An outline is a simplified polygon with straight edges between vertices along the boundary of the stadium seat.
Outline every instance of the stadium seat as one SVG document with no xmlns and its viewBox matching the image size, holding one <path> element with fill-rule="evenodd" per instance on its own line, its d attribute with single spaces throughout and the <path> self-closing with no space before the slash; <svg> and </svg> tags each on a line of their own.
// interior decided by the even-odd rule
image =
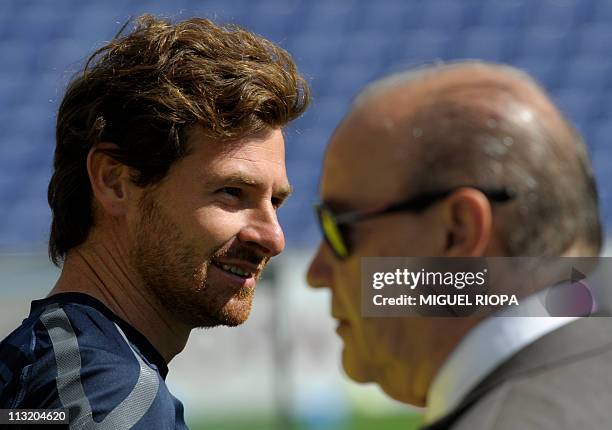
<svg viewBox="0 0 612 430">
<path fill-rule="evenodd" d="M 48 51 L 41 53 L 41 61 L 49 67 L 58 71 L 58 76 L 66 73 L 71 76 L 82 67 L 89 55 L 97 48 L 101 46 L 99 43 L 77 38 L 62 37 L 52 41 L 49 45 Z"/>
<path fill-rule="evenodd" d="M 395 41 L 391 59 L 392 63 L 420 64 L 433 61 L 437 59 L 447 59 L 451 37 L 448 33 L 426 29 L 418 29 L 420 30 L 409 31 L 404 33 Z"/>
<path fill-rule="evenodd" d="M 104 2 L 90 2 L 82 4 L 78 18 L 71 27 L 69 35 L 75 38 L 84 39 L 94 43 L 99 43 L 105 40 L 109 40 L 114 37 L 129 18 L 129 15 L 123 13 Z"/>
<path fill-rule="evenodd" d="M 423 2 L 407 2 L 403 0 L 384 0 L 375 2 L 364 2 L 360 4 L 357 13 L 355 26 L 359 31 L 372 32 L 389 38 L 403 30 L 414 28 L 421 21 L 422 17 L 421 11 L 423 7 Z"/>
<path fill-rule="evenodd" d="M 6 175 L 0 175 L 0 202 L 6 202 L 15 201 L 18 197 L 20 192 L 19 187 L 14 178 L 9 176 L 5 174 Z M 7 204 L 0 204 L 0 212 L 4 208 L 10 205 Z M 0 156 L 3 154 L 0 152 Z"/>
<path fill-rule="evenodd" d="M 55 117 L 56 113 L 54 107 L 49 104 L 45 104 L 44 100 L 40 100 L 44 103 L 27 103 L 17 106 L 14 111 L 14 118 L 11 125 L 13 133 L 21 136 L 25 139 L 33 140 L 41 140 L 48 137 L 52 138 L 55 126 Z M 34 120 L 37 126 L 33 128 L 31 125 Z M 36 143 L 32 142 L 28 145 L 33 145 Z M 52 145 L 47 148 L 51 149 Z"/>
<path fill-rule="evenodd" d="M 607 117 L 602 118 L 598 121 L 594 123 L 588 136 L 588 140 L 587 141 L 592 151 L 593 158 L 601 156 L 602 158 L 602 163 L 612 163 L 610 148 L 612 148 L 612 115 L 608 115 Z"/>
<path fill-rule="evenodd" d="M 328 65 L 338 59 L 342 54 L 346 39 L 343 35 L 314 32 L 307 32 L 301 34 L 291 41 L 289 48 L 297 61 L 308 62 L 318 65 Z"/>
<path fill-rule="evenodd" d="M 610 74 L 612 70 L 612 59 L 607 57 L 585 56 L 574 57 L 571 61 L 567 61 L 561 71 L 564 75 L 561 85 L 567 88 L 571 88 L 598 93 L 603 90 L 609 88 L 612 83 L 612 77 Z"/>
<path fill-rule="evenodd" d="M 459 30 L 468 25 L 474 13 L 477 9 L 474 8 L 475 3 L 469 0 L 464 1 L 444 0 L 430 0 L 423 3 L 422 15 L 418 21 L 422 28 L 429 28 L 447 32 Z"/>
<path fill-rule="evenodd" d="M 562 77 L 560 71 L 563 71 L 564 64 L 562 60 L 557 61 L 553 61 L 533 56 L 523 56 L 514 59 L 511 64 L 527 72 L 549 91 L 557 89 L 560 85 L 561 79 Z"/>
<path fill-rule="evenodd" d="M 230 2 L 225 2 L 227 5 L 234 4 L 221 18 L 223 22 L 227 22 L 229 16 L 231 22 L 235 22 L 236 18 L 231 18 L 231 16 L 238 16 L 240 23 L 256 33 L 268 38 L 286 48 L 289 41 L 296 36 L 303 23 L 303 16 L 304 9 L 300 2 L 293 0 L 289 1 L 277 0 L 263 0 L 249 4 L 245 4 Z M 241 9 L 236 11 L 236 5 Z"/>
<path fill-rule="evenodd" d="M 279 219 L 281 224 L 284 228 L 287 242 L 288 245 L 313 245 L 318 241 L 320 236 L 315 221 L 312 207 L 312 203 L 318 200 L 318 190 L 321 164 L 319 159 L 319 165 L 311 162 L 303 163 L 298 162 L 288 165 L 288 173 L 294 192 L 294 196 L 301 196 L 296 199 L 290 198 L 286 203 L 279 211 Z"/>
<path fill-rule="evenodd" d="M 577 42 L 572 55 L 587 56 L 587 55 L 605 60 L 610 54 L 612 43 L 612 27 L 609 23 L 605 24 L 585 25 L 580 27 L 576 32 L 576 36 Z"/>
<path fill-rule="evenodd" d="M 337 125 L 347 111 L 351 101 L 350 97 L 338 98 L 340 97 L 323 97 L 314 100 L 309 125 L 314 128 L 331 132 Z"/>
<path fill-rule="evenodd" d="M 0 57 L 2 60 L 2 73 L 11 75 L 15 78 L 22 78 L 24 74 L 32 70 L 35 63 L 35 48 L 29 43 L 21 39 L 12 38 L 12 36 L 4 40 L 0 41 Z"/>
<path fill-rule="evenodd" d="M 557 103 L 561 110 L 581 131 L 585 129 L 594 114 L 599 106 L 598 102 L 597 95 L 591 93 L 573 89 L 560 89 L 553 94 L 553 98 Z"/>
<path fill-rule="evenodd" d="M 13 227 L 12 229 L 3 229 L 2 232 L 5 240 L 14 247 L 22 248 L 28 245 L 35 245 L 39 248 L 44 247 L 48 238 L 48 234 L 50 222 L 50 211 L 44 193 L 35 198 L 27 200 L 23 199 L 15 201 L 5 212 L 4 216 L 10 221 Z"/>
<path fill-rule="evenodd" d="M 300 165 L 298 166 L 307 165 L 316 166 L 323 161 L 324 152 L 332 133 L 327 128 L 314 128 L 303 130 L 293 130 L 286 133 L 286 161 L 289 166 Z"/>
<path fill-rule="evenodd" d="M 365 67 L 369 69 L 376 68 L 388 61 L 393 52 L 394 44 L 394 40 L 388 36 L 390 35 L 379 32 L 371 32 L 354 32 L 351 37 L 346 38 L 346 41 L 341 59 L 343 62 L 350 63 L 359 67 Z"/>
<path fill-rule="evenodd" d="M 529 15 L 533 8 L 533 3 L 529 0 L 491 0 L 484 3 L 483 2 L 478 21 L 479 25 L 484 26 L 488 26 L 500 29 L 502 31 L 506 30 L 511 31 L 520 31 L 528 23 Z"/>
<path fill-rule="evenodd" d="M 475 27 L 461 32 L 453 44 L 451 44 L 452 48 L 449 54 L 450 58 L 471 58 L 497 62 L 506 62 L 513 56 L 513 51 L 515 34 L 509 31 L 504 32 L 492 27 Z"/>
<path fill-rule="evenodd" d="M 72 17 L 74 12 L 66 2 L 23 2 L 22 6 L 18 8 L 11 21 L 11 32 L 13 37 L 17 37 L 35 46 L 57 37 L 67 30 L 62 24 L 62 21 Z"/>
<path fill-rule="evenodd" d="M 320 95 L 324 97 L 330 97 L 330 96 L 347 99 L 353 98 L 359 90 L 374 79 L 378 74 L 380 62 L 364 63 L 355 62 L 353 63 L 344 63 L 332 68 L 327 77 L 327 85 Z"/>
<path fill-rule="evenodd" d="M 6 71 L 0 71 L 0 101 L 3 105 L 0 105 L 0 111 L 4 110 L 8 111 L 9 110 L 8 106 L 13 106 L 18 103 L 19 103 L 28 85 L 22 77 L 13 73 L 6 73 Z M 7 125 L 8 124 L 0 124 L 0 130 Z"/>
<path fill-rule="evenodd" d="M 612 3 L 608 1 L 603 0 L 583 0 L 581 3 L 582 8 L 586 10 L 588 6 L 590 13 L 588 17 L 592 20 L 591 23 L 600 23 L 604 25 L 609 25 L 612 20 Z"/>
<path fill-rule="evenodd" d="M 532 7 L 528 16 L 533 25 L 546 26 L 555 26 L 555 27 L 566 31 L 571 29 L 576 23 L 576 19 L 577 0 L 565 0 L 561 1 L 552 1 L 532 2 Z"/>
<path fill-rule="evenodd" d="M 0 171 L 9 176 L 17 174 L 27 176 L 30 174 L 30 169 L 34 161 L 36 148 L 26 136 L 19 130 L 11 129 L 0 137 Z"/>
<path fill-rule="evenodd" d="M 609 185 L 612 181 L 612 174 L 609 166 L 612 165 L 612 152 L 610 149 L 610 139 L 606 137 L 605 142 L 599 142 L 604 144 L 594 150 L 591 158 L 593 165 L 593 170 L 595 175 L 599 180 L 598 189 L 599 193 L 600 209 L 605 220 L 608 220 L 612 214 L 612 191 Z"/>
<path fill-rule="evenodd" d="M 255 12 L 251 10 L 255 7 L 247 0 L 234 0 L 230 1 L 224 0 L 207 0 L 205 3 L 198 0 L 185 1 L 183 8 L 185 12 L 201 16 L 223 22 L 239 22 L 246 26 L 249 18 Z M 147 0 L 143 0 L 142 9 L 147 10 L 150 3 L 157 3 L 159 8 L 162 2 Z M 267 10 L 267 1 L 262 10 Z M 178 8 L 173 9 L 178 10 Z"/>
<path fill-rule="evenodd" d="M 304 15 L 304 21 L 302 30 L 313 33 L 337 33 L 344 30 L 350 30 L 357 18 L 358 11 L 358 7 L 355 2 L 345 1 L 331 1 L 317 0 L 311 2 Z"/>
<path fill-rule="evenodd" d="M 19 2 L 13 2 L 5 1 L 0 3 L 0 22 L 3 26 L 0 29 L 0 33 L 3 37 L 7 34 L 12 34 L 14 31 L 13 26 L 7 25 L 14 21 L 14 16 L 16 15 L 19 8 L 20 4 Z"/>
<path fill-rule="evenodd" d="M 566 30 L 558 28 L 554 26 L 533 26 L 518 34 L 517 45 L 517 56 L 539 57 L 550 61 L 561 58 L 571 51 L 574 35 Z"/>
</svg>

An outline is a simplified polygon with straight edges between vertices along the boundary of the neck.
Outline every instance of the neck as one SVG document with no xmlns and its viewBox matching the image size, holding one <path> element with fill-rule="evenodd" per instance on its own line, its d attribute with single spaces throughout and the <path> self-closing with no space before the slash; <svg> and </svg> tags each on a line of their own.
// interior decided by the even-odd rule
<svg viewBox="0 0 612 430">
<path fill-rule="evenodd" d="M 472 328 L 480 321 L 476 318 L 434 317 L 436 318 L 423 318 L 417 327 L 412 323 L 402 327 L 403 332 L 412 333 L 418 330 L 419 342 L 420 347 L 416 344 L 402 348 L 393 355 L 388 368 L 381 368 L 382 372 L 378 376 L 377 381 L 383 390 L 394 399 L 407 404 L 420 407 L 428 406 L 429 401 L 428 396 L 431 386 L 437 374 L 457 346 Z"/>
<path fill-rule="evenodd" d="M 168 363 L 176 355 L 183 350 L 187 342 L 191 328 L 173 317 L 146 286 L 129 263 L 127 256 L 116 247 L 89 243 L 72 250 L 67 255 L 59 279 L 49 295 L 67 292 L 78 292 L 87 294 L 99 300 L 118 316 L 126 321 L 146 337 Z"/>
</svg>

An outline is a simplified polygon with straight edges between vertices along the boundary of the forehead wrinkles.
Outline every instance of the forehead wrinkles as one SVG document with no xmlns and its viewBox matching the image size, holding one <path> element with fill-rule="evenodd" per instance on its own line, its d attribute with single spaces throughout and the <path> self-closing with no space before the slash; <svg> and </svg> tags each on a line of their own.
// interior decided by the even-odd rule
<svg viewBox="0 0 612 430">
<path fill-rule="evenodd" d="M 241 165 L 256 170 L 261 174 L 273 173 L 281 170 L 285 171 L 284 139 L 280 130 L 270 130 L 269 132 L 233 141 L 217 142 L 212 142 L 213 145 L 217 145 L 214 156 L 215 162 L 221 165 Z"/>
</svg>

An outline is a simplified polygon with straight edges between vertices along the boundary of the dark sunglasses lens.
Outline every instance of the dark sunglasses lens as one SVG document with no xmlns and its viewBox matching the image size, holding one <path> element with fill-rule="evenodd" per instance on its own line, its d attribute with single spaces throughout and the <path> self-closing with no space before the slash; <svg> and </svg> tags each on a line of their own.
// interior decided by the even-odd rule
<svg viewBox="0 0 612 430">
<path fill-rule="evenodd" d="M 326 240 L 334 252 L 341 258 L 348 256 L 348 251 L 342 234 L 338 226 L 332 213 L 324 208 L 319 208 L 318 213 L 322 231 Z"/>
</svg>

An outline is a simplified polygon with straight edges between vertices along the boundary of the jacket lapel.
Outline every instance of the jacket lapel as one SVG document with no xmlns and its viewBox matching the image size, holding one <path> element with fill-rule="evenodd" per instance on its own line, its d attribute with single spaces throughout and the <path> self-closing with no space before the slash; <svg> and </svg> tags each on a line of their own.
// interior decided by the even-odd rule
<svg viewBox="0 0 612 430">
<path fill-rule="evenodd" d="M 440 430 L 447 429 L 469 408 L 495 388 L 512 379 L 541 371 L 576 359 L 584 355 L 590 355 L 599 350 L 612 347 L 612 317 L 590 317 L 577 320 L 550 333 L 524 348 L 508 360 L 500 365 L 463 399 L 459 406 L 446 416 L 434 423 L 424 427 L 423 430 Z"/>
</svg>

